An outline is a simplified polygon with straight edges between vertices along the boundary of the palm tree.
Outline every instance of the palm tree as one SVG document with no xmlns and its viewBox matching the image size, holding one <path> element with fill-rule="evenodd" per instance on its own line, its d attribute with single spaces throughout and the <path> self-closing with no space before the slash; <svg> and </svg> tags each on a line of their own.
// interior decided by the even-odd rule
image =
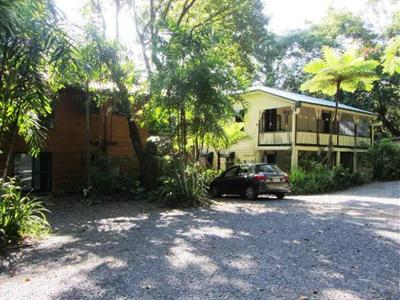
<svg viewBox="0 0 400 300">
<path fill-rule="evenodd" d="M 373 86 L 373 82 L 379 78 L 374 71 L 379 62 L 372 60 L 366 60 L 354 49 L 350 49 L 343 53 L 335 50 L 329 47 L 322 47 L 323 57 L 311 61 L 304 67 L 304 71 L 314 75 L 311 79 L 305 82 L 301 86 L 301 90 L 308 91 L 312 93 L 317 92 L 330 96 L 335 96 L 335 107 L 334 116 L 330 121 L 330 130 L 328 148 L 326 159 L 330 165 L 332 164 L 333 142 L 333 131 L 334 123 L 337 118 L 338 108 L 339 103 L 342 99 L 342 91 L 351 92 L 358 90 L 370 91 Z"/>
<path fill-rule="evenodd" d="M 66 34 L 58 27 L 59 16 L 51 0 L 19 0 L 17 1 L 0 1 L 0 149 L 7 153 L 6 162 L 3 177 L 6 177 L 15 138 L 18 135 L 24 139 L 28 146 L 31 154 L 37 156 L 43 144 L 45 136 L 45 129 L 40 120 L 51 112 L 52 100 L 52 94 L 56 89 L 54 78 L 58 70 L 60 74 L 66 65 L 71 63 L 70 41 Z M 3 148 L 7 143 L 8 149 Z"/>
<path fill-rule="evenodd" d="M 219 130 L 215 131 L 216 132 L 206 134 L 205 141 L 207 145 L 211 147 L 216 151 L 217 155 L 217 169 L 220 170 L 221 166 L 221 152 L 230 148 L 237 143 L 247 138 L 248 136 L 246 132 L 242 130 L 244 126 L 242 122 L 238 123 L 234 123 L 228 122 L 230 123 L 220 124 Z"/>
<path fill-rule="evenodd" d="M 384 52 L 384 54 L 382 60 L 382 64 L 384 68 L 383 71 L 389 74 L 390 75 L 392 75 L 396 73 L 400 73 L 400 37 L 395 37 L 389 41 L 389 43 Z"/>
</svg>

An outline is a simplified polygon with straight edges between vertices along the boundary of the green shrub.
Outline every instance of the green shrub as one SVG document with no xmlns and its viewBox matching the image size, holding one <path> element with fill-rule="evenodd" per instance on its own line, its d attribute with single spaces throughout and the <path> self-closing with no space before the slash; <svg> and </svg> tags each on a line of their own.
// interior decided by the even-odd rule
<svg viewBox="0 0 400 300">
<path fill-rule="evenodd" d="M 400 179 L 400 145 L 394 143 L 388 139 L 384 139 L 370 148 L 367 155 L 368 158 L 372 164 L 373 172 L 373 178 L 380 180 L 393 180 Z"/>
<path fill-rule="evenodd" d="M 91 175 L 92 187 L 86 188 L 84 192 L 85 197 L 89 196 L 92 193 L 96 193 L 102 195 L 109 195 L 117 193 L 125 193 L 130 192 L 134 190 L 137 184 L 137 180 L 131 175 L 125 174 L 120 171 L 120 163 L 101 152 L 97 152 L 91 166 Z"/>
<path fill-rule="evenodd" d="M 161 183 L 158 193 L 158 198 L 160 202 L 168 206 L 176 207 L 179 206 L 197 206 L 207 204 L 209 201 L 207 195 L 207 176 L 205 170 L 197 163 L 189 163 L 185 166 L 183 162 L 179 160 L 175 160 L 167 159 L 163 164 L 163 176 L 160 177 Z"/>
<path fill-rule="evenodd" d="M 16 183 L 13 178 L 8 181 L 0 180 L 0 244 L 4 245 L 16 242 L 22 238 L 28 236 L 38 236 L 49 231 L 50 227 L 46 219 L 45 212 L 48 212 L 40 202 L 27 196 L 22 196 L 21 189 Z"/>
<path fill-rule="evenodd" d="M 367 174 L 359 172 L 350 173 L 351 171 L 340 166 L 331 169 L 319 163 L 314 163 L 309 166 L 307 170 L 300 168 L 292 170 L 290 176 L 291 188 L 293 194 L 310 194 L 323 193 L 334 190 L 345 188 L 352 185 L 361 184 L 369 181 L 371 177 Z"/>
<path fill-rule="evenodd" d="M 206 169 L 202 172 L 204 173 L 205 181 L 206 186 L 209 186 L 213 180 L 223 172 L 222 170 L 208 169 Z"/>
<path fill-rule="evenodd" d="M 372 170 L 369 168 L 359 168 L 357 171 L 352 173 L 350 181 L 351 179 L 352 184 L 357 185 L 363 184 L 371 181 L 373 178 Z"/>
</svg>

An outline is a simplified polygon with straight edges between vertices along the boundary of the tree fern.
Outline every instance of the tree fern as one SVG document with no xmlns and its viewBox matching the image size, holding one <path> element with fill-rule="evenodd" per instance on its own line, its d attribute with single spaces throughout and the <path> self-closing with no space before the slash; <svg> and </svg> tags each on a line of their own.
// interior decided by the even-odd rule
<svg viewBox="0 0 400 300">
<path fill-rule="evenodd" d="M 308 91 L 312 93 L 319 92 L 329 96 L 335 95 L 336 106 L 334 116 L 331 120 L 329 142 L 327 157 L 328 162 L 332 161 L 333 144 L 332 137 L 334 121 L 336 120 L 341 91 L 352 92 L 359 90 L 371 91 L 373 84 L 378 78 L 375 72 L 378 62 L 374 60 L 366 60 L 354 49 L 350 49 L 343 53 L 328 47 L 322 47 L 323 57 L 311 61 L 304 67 L 304 71 L 314 75 L 311 79 L 305 82 L 301 86 L 301 90 Z"/>
</svg>

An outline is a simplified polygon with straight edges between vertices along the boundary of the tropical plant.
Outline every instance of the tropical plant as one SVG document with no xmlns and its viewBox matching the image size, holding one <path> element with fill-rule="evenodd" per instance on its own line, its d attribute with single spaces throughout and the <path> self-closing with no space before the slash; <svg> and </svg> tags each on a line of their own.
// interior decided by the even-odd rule
<svg viewBox="0 0 400 300">
<path fill-rule="evenodd" d="M 247 137 L 246 133 L 243 129 L 244 125 L 242 122 L 238 123 L 230 122 L 222 122 L 226 124 L 220 127 L 223 129 L 220 132 L 216 131 L 207 134 L 205 138 L 205 143 L 216 151 L 217 155 L 217 169 L 220 170 L 220 164 L 221 152 L 228 149 L 235 144 Z"/>
<path fill-rule="evenodd" d="M 234 104 L 240 101 L 240 97 L 231 91 L 242 89 L 250 84 L 253 76 L 254 68 L 252 57 L 257 46 L 256 42 L 265 32 L 266 19 L 258 10 L 262 5 L 260 1 L 241 1 L 231 0 L 218 3 L 208 1 L 173 1 L 155 6 L 141 7 L 133 7 L 136 17 L 138 32 L 143 49 L 144 60 L 150 80 L 149 93 L 152 100 L 148 106 L 154 111 L 154 107 L 162 108 L 170 118 L 168 132 L 183 160 L 187 161 L 189 149 L 193 149 L 193 158 L 197 159 L 201 148 L 205 143 L 206 135 L 223 131 L 221 120 L 231 119 L 235 116 Z"/>
<path fill-rule="evenodd" d="M 363 90 L 370 91 L 373 87 L 373 82 L 378 79 L 375 70 L 379 62 L 373 60 L 366 60 L 356 52 L 354 48 L 341 53 L 329 47 L 323 47 L 323 58 L 314 59 L 304 67 L 304 71 L 315 76 L 301 84 L 301 89 L 312 93 L 319 92 L 331 96 L 335 96 L 335 109 L 333 118 L 330 121 L 330 129 L 328 149 L 326 159 L 332 165 L 333 141 L 333 131 L 335 122 L 337 122 L 338 110 L 338 106 L 342 99 L 342 91 L 351 92 L 358 90 Z"/>
<path fill-rule="evenodd" d="M 321 56 L 323 45 L 344 50 L 356 45 L 367 59 L 384 60 L 384 51 L 389 43 L 400 35 L 400 11 L 387 11 L 383 9 L 385 5 L 378 5 L 378 0 L 373 3 L 367 3 L 366 9 L 373 9 L 373 15 L 392 17 L 387 19 L 387 25 L 379 29 L 362 16 L 355 15 L 349 11 L 330 9 L 320 22 L 312 23 L 308 28 L 292 31 L 284 35 L 271 38 L 269 34 L 264 39 L 268 44 L 261 46 L 269 53 L 255 56 L 262 65 L 260 79 L 268 85 L 295 92 L 300 92 L 300 85 L 307 80 L 309 75 L 303 70 L 305 65 L 310 61 Z M 375 112 L 384 125 L 375 131 L 378 136 L 400 136 L 400 129 L 399 86 L 400 75 L 383 72 L 379 66 L 377 70 L 379 78 L 371 91 L 358 91 L 354 93 L 343 92 L 342 103 Z M 271 46 L 275 52 L 270 51 Z"/>
<path fill-rule="evenodd" d="M 268 51 L 271 45 L 278 51 L 267 56 L 269 57 L 264 56 L 258 59 L 263 65 L 263 73 L 267 85 L 278 87 L 289 91 L 300 92 L 300 87 L 307 75 L 303 70 L 304 66 L 310 61 L 321 56 L 322 46 L 327 46 L 339 49 L 345 49 L 350 45 L 356 44 L 368 48 L 372 48 L 378 35 L 372 29 L 361 17 L 347 10 L 341 10 L 331 9 L 322 17 L 320 22 L 311 24 L 308 28 L 291 31 L 284 35 L 276 37 L 274 41 L 270 41 L 266 38 L 270 45 L 262 47 Z"/>
<path fill-rule="evenodd" d="M 147 73 L 144 87 L 134 94 L 133 83 L 129 78 L 129 73 L 133 71 L 132 64 L 126 64 L 126 59 L 129 55 L 128 51 L 124 51 L 117 41 L 110 41 L 106 39 L 104 22 L 93 29 L 86 39 L 96 54 L 89 57 L 98 58 L 97 63 L 92 64 L 105 81 L 113 84 L 120 103 L 125 107 L 131 138 L 139 163 L 142 176 L 149 176 L 145 174 L 146 160 L 144 153 L 144 146 L 141 142 L 138 127 L 150 113 L 155 112 L 164 118 L 160 123 L 167 126 L 168 135 L 174 144 L 171 150 L 181 152 L 178 156 L 184 164 L 189 160 L 189 143 L 198 151 L 204 140 L 205 134 L 220 129 L 219 120 L 235 116 L 233 106 L 241 97 L 230 92 L 244 87 L 250 84 L 254 68 L 252 58 L 253 50 L 258 46 L 257 41 L 265 31 L 266 19 L 262 13 L 262 3 L 258 0 L 225 0 L 217 4 L 212 0 L 200 1 L 175 0 L 156 3 L 152 0 L 148 2 L 128 2 L 136 24 L 136 32 L 143 49 L 142 53 Z M 97 24 L 96 20 L 103 20 L 102 1 L 93 1 L 89 3 L 94 17 L 93 24 Z M 152 117 L 150 124 L 157 118 Z M 117 5 L 122 4 L 116 0 Z"/>
<path fill-rule="evenodd" d="M 97 193 L 101 195 L 107 195 L 120 193 L 123 194 L 127 194 L 133 191 L 136 186 L 137 181 L 131 174 L 125 173 L 120 170 L 120 165 L 127 162 L 127 159 L 121 158 L 117 160 L 110 157 L 108 154 L 101 151 L 97 151 L 94 156 L 94 159 L 91 165 L 91 179 L 92 189 L 89 193 Z M 89 194 L 87 192 L 86 198 Z"/>
<path fill-rule="evenodd" d="M 383 139 L 374 145 L 370 147 L 367 156 L 372 164 L 373 170 L 373 175 L 375 179 L 382 180 L 393 180 L 400 179 L 400 145 L 394 143 L 388 139 Z"/>
<path fill-rule="evenodd" d="M 336 166 L 333 168 L 329 168 L 322 164 L 317 162 L 312 162 L 305 168 L 298 168 L 291 170 L 290 176 L 291 190 L 292 194 L 312 194 L 323 193 L 335 190 L 343 189 L 353 185 L 367 183 L 371 178 L 368 173 L 362 173 L 358 171 L 353 172 L 341 166 Z"/>
<path fill-rule="evenodd" d="M 55 78 L 67 64 L 72 64 L 69 39 L 59 26 L 60 17 L 51 0 L 42 1 L 36 0 L 32 1 L 20 0 L 17 1 L 0 1 L 1 20 L 0 25 L 0 149 L 7 153 L 6 165 L 4 170 L 3 179 L 6 178 L 13 146 L 16 136 L 21 136 L 27 144 L 30 152 L 33 156 L 37 155 L 44 143 L 45 135 L 45 128 L 40 120 L 51 112 L 52 104 L 52 92 L 56 91 Z"/>
<path fill-rule="evenodd" d="M 197 206 L 207 204 L 209 203 L 207 191 L 207 177 L 204 168 L 198 163 L 191 163 L 185 164 L 180 160 L 173 160 L 169 159 L 164 162 L 164 169 L 163 171 L 164 175 L 160 178 L 161 182 L 161 185 L 158 192 L 159 194 L 158 200 L 159 202 L 168 206 Z"/>
<path fill-rule="evenodd" d="M 390 40 L 389 43 L 385 49 L 384 54 L 382 59 L 383 71 L 391 75 L 392 75 L 396 73 L 400 73 L 400 37 L 395 37 Z"/>
<path fill-rule="evenodd" d="M 48 232 L 50 228 L 50 226 L 46 219 L 45 213 L 49 212 L 39 201 L 32 199 L 27 195 L 23 195 L 20 188 L 16 183 L 15 178 L 11 178 L 7 181 L 0 179 L 0 245 L 6 245 L 17 241 L 24 237 L 30 236 L 34 236 L 36 237 Z"/>
</svg>

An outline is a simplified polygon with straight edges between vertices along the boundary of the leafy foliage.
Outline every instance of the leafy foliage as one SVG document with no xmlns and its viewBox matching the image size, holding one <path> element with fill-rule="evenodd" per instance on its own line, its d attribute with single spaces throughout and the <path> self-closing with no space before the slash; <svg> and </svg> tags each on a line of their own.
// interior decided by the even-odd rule
<svg viewBox="0 0 400 300">
<path fill-rule="evenodd" d="M 188 145 L 198 154 L 207 133 L 224 132 L 220 120 L 231 119 L 234 115 L 233 105 L 241 99 L 230 92 L 248 86 L 251 82 L 254 70 L 253 55 L 259 46 L 258 41 L 265 34 L 267 21 L 262 12 L 262 2 L 257 0 L 238 1 L 234 0 L 218 1 L 177 1 L 161 2 L 157 5 L 150 1 L 150 5 L 134 6 L 137 28 L 143 50 L 143 54 L 150 84 L 148 89 L 152 99 L 145 108 L 145 113 L 150 111 L 167 117 L 168 123 L 163 120 L 158 124 L 150 123 L 158 128 L 164 123 L 167 133 L 174 142 L 179 152 L 189 152 Z"/>
<path fill-rule="evenodd" d="M 243 130 L 244 123 L 225 122 L 221 121 L 225 124 L 220 128 L 224 129 L 220 132 L 215 131 L 207 134 L 206 139 L 206 144 L 213 148 L 217 151 L 221 151 L 229 149 L 233 145 L 246 138 L 247 138 L 247 133 Z"/>
<path fill-rule="evenodd" d="M 51 110 L 52 91 L 56 88 L 54 78 L 63 71 L 67 63 L 72 64 L 69 37 L 58 27 L 59 16 L 51 1 L 29 1 L 19 0 L 17 1 L 0 1 L 1 15 L 0 30 L 0 142 L 2 147 L 8 134 L 13 134 L 15 130 L 26 142 L 32 155 L 37 155 L 44 142 L 45 130 L 39 119 L 49 114 Z"/>
<path fill-rule="evenodd" d="M 378 36 L 361 18 L 346 10 L 329 10 L 319 23 L 311 24 L 309 28 L 302 30 L 296 30 L 282 36 L 277 36 L 272 39 L 266 39 L 268 44 L 265 48 L 273 47 L 277 51 L 269 53 L 269 57 L 265 61 L 261 58 L 258 59 L 263 65 L 262 69 L 266 78 L 265 83 L 270 86 L 274 86 L 295 92 L 299 92 L 301 84 L 308 78 L 307 74 L 303 71 L 304 66 L 310 61 L 321 56 L 323 46 L 332 47 L 338 49 L 345 49 L 350 45 L 362 45 L 369 48 L 372 47 Z"/>
<path fill-rule="evenodd" d="M 366 60 L 353 49 L 348 50 L 343 53 L 337 53 L 334 49 L 327 47 L 323 47 L 323 58 L 314 59 L 304 67 L 304 71 L 314 75 L 313 77 L 301 85 L 301 90 L 307 90 L 311 92 L 320 92 L 330 96 L 335 95 L 335 110 L 333 118 L 330 121 L 330 130 L 327 157 L 328 162 L 332 163 L 333 141 L 332 137 L 333 135 L 334 122 L 337 120 L 339 103 L 342 99 L 342 91 L 353 92 L 359 89 L 369 91 L 373 88 L 373 82 L 378 79 L 375 69 L 379 62 L 372 60 Z"/>
<path fill-rule="evenodd" d="M 197 163 L 192 163 L 186 164 L 179 160 L 166 160 L 164 164 L 163 176 L 160 178 L 161 182 L 161 186 L 158 192 L 159 195 L 158 200 L 161 204 L 174 207 L 181 206 L 195 206 L 204 205 L 209 203 L 207 191 L 207 183 L 209 179 L 205 172 L 204 168 Z"/>
<path fill-rule="evenodd" d="M 134 191 L 136 187 L 137 183 L 136 179 L 130 174 L 125 173 L 121 172 L 120 167 L 123 163 L 114 159 L 100 151 L 95 153 L 95 159 L 91 166 L 91 176 L 93 188 L 93 191 L 101 195 L 108 195 L 120 193 L 126 194 Z M 120 159 L 123 161 L 123 158 Z"/>
<path fill-rule="evenodd" d="M 12 178 L 7 181 L 0 180 L 0 245 L 4 245 L 15 242 L 24 237 L 31 236 L 38 236 L 49 231 L 50 227 L 46 219 L 45 213 L 48 212 L 39 201 L 32 199 L 28 196 L 23 196 L 20 188 L 16 183 L 15 179 Z"/>
<path fill-rule="evenodd" d="M 384 67 L 383 71 L 391 75 L 392 75 L 396 73 L 400 73 L 400 37 L 395 37 L 389 41 L 389 43 L 384 52 L 383 61 L 383 67 Z"/>
<path fill-rule="evenodd" d="M 375 70 L 379 62 L 372 60 L 365 60 L 362 56 L 358 55 L 356 50 L 352 49 L 348 50 L 341 55 L 331 48 L 327 47 L 323 47 L 323 58 L 313 60 L 304 67 L 304 71 L 314 75 L 311 79 L 303 83 L 301 87 L 302 90 L 307 90 L 311 92 L 321 92 L 324 94 L 331 96 L 335 95 L 338 91 L 338 83 L 341 90 L 349 92 L 353 92 L 359 89 L 370 91 L 373 86 L 373 82 L 378 79 Z"/>
<path fill-rule="evenodd" d="M 380 180 L 393 180 L 400 179 L 400 145 L 394 143 L 387 139 L 383 139 L 378 143 L 374 145 L 369 149 L 368 154 L 369 161 L 372 162 L 374 178 Z"/>
<path fill-rule="evenodd" d="M 357 172 L 351 173 L 351 171 L 340 166 L 339 167 L 329 168 L 319 163 L 314 162 L 306 169 L 300 168 L 291 170 L 290 177 L 291 189 L 293 194 L 312 194 L 323 193 L 348 187 L 357 184 L 361 184 L 367 182 L 371 179 L 368 173 L 363 173 Z"/>
</svg>

